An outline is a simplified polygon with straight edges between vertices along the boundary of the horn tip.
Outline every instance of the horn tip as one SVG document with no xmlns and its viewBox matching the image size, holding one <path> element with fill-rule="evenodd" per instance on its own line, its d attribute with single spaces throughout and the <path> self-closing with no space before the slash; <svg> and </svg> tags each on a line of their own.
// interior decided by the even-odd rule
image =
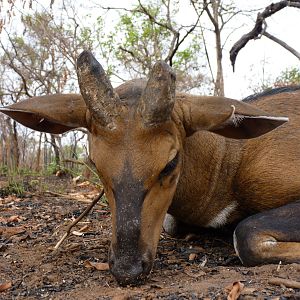
<svg viewBox="0 0 300 300">
<path fill-rule="evenodd" d="M 100 65 L 99 63 L 94 56 L 91 51 L 87 50 L 85 50 L 78 56 L 77 61 L 77 67 L 80 67 L 85 65 L 92 66 L 96 66 Z"/>
<path fill-rule="evenodd" d="M 170 65 L 164 61 L 160 60 L 155 63 L 152 69 L 152 74 L 156 74 L 160 76 L 163 75 L 165 76 L 166 74 L 170 75 L 173 80 L 177 79 L 174 71 Z"/>
</svg>

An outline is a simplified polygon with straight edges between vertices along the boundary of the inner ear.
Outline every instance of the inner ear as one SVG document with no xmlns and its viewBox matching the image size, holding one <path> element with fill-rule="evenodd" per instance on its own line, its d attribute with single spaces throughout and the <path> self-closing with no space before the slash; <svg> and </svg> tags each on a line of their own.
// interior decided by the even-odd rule
<svg viewBox="0 0 300 300">
<path fill-rule="evenodd" d="M 41 115 L 36 114 L 31 112 L 9 109 L 1 108 L 0 111 L 4 113 L 15 120 L 16 120 L 21 124 L 27 127 L 41 132 L 45 132 L 53 134 L 60 134 L 71 130 L 77 128 L 77 126 L 71 126 L 71 124 L 68 125 L 62 124 L 54 120 L 52 120 Z"/>
<path fill-rule="evenodd" d="M 236 110 L 234 105 L 231 105 L 232 109 L 232 113 L 228 120 L 221 124 L 215 129 L 209 131 L 216 133 L 225 137 L 237 139 L 244 139 L 255 138 L 267 133 L 271 131 L 275 128 L 287 122 L 289 119 L 285 117 L 260 116 L 253 116 L 238 114 L 234 111 Z"/>
<path fill-rule="evenodd" d="M 289 118 L 283 117 L 275 116 L 260 109 L 255 106 L 237 100 L 221 97 L 211 97 L 195 96 L 179 101 L 179 104 L 183 113 L 183 123 L 187 136 L 188 136 L 199 130 L 206 130 L 229 138 L 244 139 L 255 138 L 264 134 L 287 122 Z"/>
<path fill-rule="evenodd" d="M 89 124 L 87 116 L 89 115 L 85 104 L 80 94 L 56 94 L 30 98 L 16 103 L 9 106 L 0 108 L 1 112 L 7 115 L 23 125 L 35 130 L 56 134 L 59 134 L 80 127 L 88 128 Z"/>
</svg>

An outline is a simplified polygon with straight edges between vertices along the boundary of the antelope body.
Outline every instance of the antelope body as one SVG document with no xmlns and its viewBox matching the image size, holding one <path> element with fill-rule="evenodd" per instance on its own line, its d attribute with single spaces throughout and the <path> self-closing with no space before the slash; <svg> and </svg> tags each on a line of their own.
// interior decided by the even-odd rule
<svg viewBox="0 0 300 300">
<path fill-rule="evenodd" d="M 60 133 L 79 127 L 87 127 L 91 136 L 91 155 L 105 189 L 112 213 L 112 240 L 110 250 L 110 270 L 120 284 L 133 284 L 143 281 L 151 270 L 164 218 L 168 211 L 176 221 L 194 226 L 217 227 L 240 221 L 234 233 L 235 249 L 242 262 L 247 265 L 275 262 L 300 262 L 300 149 L 300 91 L 296 89 L 283 93 L 261 97 L 248 103 L 219 97 L 204 97 L 175 93 L 175 77 L 170 67 L 162 62 L 156 63 L 149 75 L 148 81 L 140 80 L 129 81 L 114 90 L 100 65 L 90 52 L 84 51 L 78 59 L 77 70 L 81 94 L 55 95 L 32 98 L 1 109 L 2 112 L 33 129 L 53 133 Z"/>
</svg>

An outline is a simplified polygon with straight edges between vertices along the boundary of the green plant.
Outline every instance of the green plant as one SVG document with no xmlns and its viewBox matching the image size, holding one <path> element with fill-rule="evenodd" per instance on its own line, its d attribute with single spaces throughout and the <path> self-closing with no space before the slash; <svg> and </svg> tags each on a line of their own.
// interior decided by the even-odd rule
<svg viewBox="0 0 300 300">
<path fill-rule="evenodd" d="M 8 185 L 0 189 L 0 193 L 1 197 L 4 197 L 10 195 L 15 195 L 18 197 L 24 197 L 26 192 L 24 184 L 21 182 L 12 180 L 8 182 Z"/>
<path fill-rule="evenodd" d="M 280 74 L 276 79 L 274 86 L 279 87 L 293 85 L 299 85 L 300 83 L 300 69 L 296 67 L 292 67 L 294 68 L 287 69 Z"/>
<path fill-rule="evenodd" d="M 7 165 L 1 165 L 0 168 L 0 175 L 2 176 L 7 175 L 9 170 Z"/>
</svg>

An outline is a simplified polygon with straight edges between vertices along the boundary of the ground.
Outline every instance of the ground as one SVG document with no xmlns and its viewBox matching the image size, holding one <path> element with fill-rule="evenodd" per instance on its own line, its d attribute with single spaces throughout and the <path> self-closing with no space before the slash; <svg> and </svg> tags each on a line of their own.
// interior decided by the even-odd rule
<svg viewBox="0 0 300 300">
<path fill-rule="evenodd" d="M 136 287 L 120 287 L 106 268 L 107 256 L 110 239 L 111 230 L 109 209 L 105 203 L 98 204 L 85 220 L 79 223 L 74 232 L 62 245 L 58 253 L 52 254 L 53 247 L 62 235 L 68 223 L 80 214 L 97 193 L 95 188 L 85 183 L 75 184 L 68 179 L 54 177 L 44 185 L 43 190 L 29 193 L 23 198 L 12 195 L 3 195 L 0 199 L 0 299 L 149 299 L 226 299 L 233 283 L 238 282 L 244 285 L 239 299 L 300 299 L 300 289 L 295 288 L 300 280 L 300 264 L 279 265 L 266 265 L 248 268 L 241 265 L 234 252 L 230 230 L 214 232 L 206 231 L 187 235 L 177 239 L 172 238 L 163 233 L 159 244 L 157 257 L 150 277 L 144 285 Z M 293 288 L 280 284 L 281 279 L 287 279 Z M 279 278 L 279 283 L 271 284 L 274 279 Z"/>
</svg>

